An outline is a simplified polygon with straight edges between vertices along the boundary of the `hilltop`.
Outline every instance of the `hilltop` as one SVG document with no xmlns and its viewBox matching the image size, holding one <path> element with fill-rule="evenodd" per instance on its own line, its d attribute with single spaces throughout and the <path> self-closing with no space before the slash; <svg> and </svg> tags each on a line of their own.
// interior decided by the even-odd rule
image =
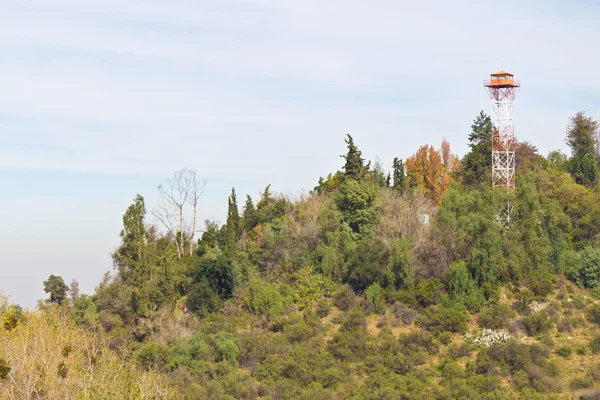
<svg viewBox="0 0 600 400">
<path fill-rule="evenodd" d="M 596 398 L 600 389 L 600 196 L 598 123 L 581 112 L 572 117 L 566 136 L 573 151 L 570 157 L 556 151 L 543 158 L 531 143 L 517 143 L 517 191 L 491 190 L 491 120 L 482 113 L 474 121 L 469 139 L 469 153 L 459 160 L 444 139 L 439 149 L 425 144 L 406 160 L 394 159 L 389 173 L 380 164 L 367 162 L 350 135 L 340 170 L 320 179 L 310 194 L 291 199 L 265 189 L 256 203 L 249 195 L 240 211 L 235 190 L 229 195 L 227 222 L 221 226 L 208 220 L 198 239 L 196 213 L 202 187 L 192 170 L 178 171 L 161 189 L 165 206 L 147 212 L 143 196 L 138 195 L 124 213 L 120 247 L 113 254 L 115 272 L 106 276 L 93 295 L 79 295 L 75 286 L 70 291 L 61 277 L 51 276 L 44 284 L 50 298 L 34 313 L 25 313 L 16 306 L 1 306 L 4 329 L 0 333 L 0 393 L 7 397 L 23 384 L 24 371 L 37 371 L 39 398 L 59 398 L 63 386 L 62 398 L 95 397 L 78 379 L 91 379 L 100 388 L 111 386 L 81 355 L 95 342 L 107 360 L 106 371 L 121 365 L 113 388 L 136 398 L 231 399 L 430 399 Z M 34 328 L 52 338 L 38 358 L 21 363 L 19 350 Z M 497 220 L 498 212 L 509 203 L 514 217 L 509 230 Z M 163 225 L 148 223 L 150 213 Z"/>
</svg>

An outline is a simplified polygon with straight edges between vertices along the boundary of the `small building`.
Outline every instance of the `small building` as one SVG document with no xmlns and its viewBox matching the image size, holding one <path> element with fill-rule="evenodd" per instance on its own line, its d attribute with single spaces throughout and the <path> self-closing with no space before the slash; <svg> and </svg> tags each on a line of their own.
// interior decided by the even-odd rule
<svg viewBox="0 0 600 400">
<path fill-rule="evenodd" d="M 520 82 L 514 79 L 514 75 L 508 72 L 504 71 L 499 71 L 494 73 L 490 74 L 490 79 L 484 81 L 484 86 L 491 88 L 519 87 L 520 87 Z"/>
</svg>

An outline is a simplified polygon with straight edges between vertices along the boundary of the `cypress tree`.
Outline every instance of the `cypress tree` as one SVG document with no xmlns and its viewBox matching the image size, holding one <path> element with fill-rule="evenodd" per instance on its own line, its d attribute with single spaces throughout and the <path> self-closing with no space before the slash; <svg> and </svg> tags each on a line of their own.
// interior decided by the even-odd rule
<svg viewBox="0 0 600 400">
<path fill-rule="evenodd" d="M 232 188 L 232 192 L 228 199 L 228 212 L 226 226 L 227 248 L 232 249 L 239 238 L 240 234 L 240 218 L 238 209 L 236 193 L 234 188 Z"/>
<path fill-rule="evenodd" d="M 247 195 L 244 211 L 243 220 L 243 226 L 245 231 L 249 231 L 253 229 L 258 223 L 258 217 L 257 212 L 252 199 L 251 196 Z"/>
<path fill-rule="evenodd" d="M 406 185 L 405 172 L 404 165 L 402 159 L 394 158 L 393 165 L 393 179 L 394 177 L 393 187 L 396 192 L 400 194 L 404 193 Z"/>
</svg>

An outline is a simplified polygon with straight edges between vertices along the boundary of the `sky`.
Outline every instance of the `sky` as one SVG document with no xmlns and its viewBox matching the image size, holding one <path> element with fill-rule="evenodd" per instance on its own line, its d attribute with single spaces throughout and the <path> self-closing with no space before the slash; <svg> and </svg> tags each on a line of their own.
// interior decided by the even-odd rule
<svg viewBox="0 0 600 400">
<path fill-rule="evenodd" d="M 269 183 L 274 191 L 295 197 L 312 189 L 320 177 L 341 168 L 345 134 L 350 133 L 368 160 L 378 157 L 388 169 L 394 157 L 407 158 L 422 144 L 439 145 L 445 136 L 459 155 L 465 154 L 472 121 L 481 110 L 491 109 L 482 81 L 498 70 L 510 71 L 523 83 L 515 104 L 515 132 L 519 140 L 532 142 L 543 156 L 555 148 L 565 151 L 564 134 L 569 117 L 579 110 L 600 119 L 600 53 L 594 50 L 600 40 L 600 5 L 595 1 L 520 1 L 280 0 L 19 0 L 0 0 L 0 290 L 14 302 L 32 308 L 44 296 L 43 281 L 51 274 L 79 281 L 82 292 L 91 293 L 112 265 L 110 254 L 118 245 L 122 214 L 138 192 L 145 197 L 149 210 L 159 205 L 157 186 L 182 167 L 193 169 L 208 182 L 200 204 L 200 218 L 224 222 L 228 197 L 233 186 L 242 200 L 247 193 L 256 198 Z"/>
</svg>

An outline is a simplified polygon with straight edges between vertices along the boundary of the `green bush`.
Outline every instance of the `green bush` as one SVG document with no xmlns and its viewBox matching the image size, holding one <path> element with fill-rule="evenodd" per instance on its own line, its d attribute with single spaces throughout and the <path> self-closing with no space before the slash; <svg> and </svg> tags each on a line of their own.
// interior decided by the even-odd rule
<svg viewBox="0 0 600 400">
<path fill-rule="evenodd" d="M 544 298 L 553 291 L 553 289 L 556 279 L 554 275 L 549 273 L 540 273 L 542 274 L 537 274 L 530 279 L 528 283 L 528 287 L 533 293 L 536 297 L 540 298 Z"/>
<path fill-rule="evenodd" d="M 594 288 L 600 285 L 600 248 L 587 247 L 579 253 L 578 262 L 569 272 L 568 277 L 581 287 L 586 288 Z"/>
<path fill-rule="evenodd" d="M 487 308 L 484 308 L 480 313 L 478 319 L 478 323 L 481 328 L 498 329 L 502 329 L 507 328 L 511 318 L 513 317 L 515 313 L 513 309 L 509 306 L 504 304 L 496 303 Z"/>
<path fill-rule="evenodd" d="M 600 354 L 600 334 L 597 334 L 593 336 L 589 343 L 590 350 L 591 350 L 593 354 Z"/>
<path fill-rule="evenodd" d="M 383 290 L 379 283 L 374 283 L 368 287 L 365 291 L 366 306 L 368 311 L 372 312 L 381 313 L 385 311 L 385 305 L 383 297 Z"/>
<path fill-rule="evenodd" d="M 535 336 L 539 334 L 544 333 L 550 330 L 553 326 L 553 321 L 549 317 L 545 311 L 540 311 L 528 315 L 524 317 L 522 321 L 526 331 L 529 336 Z"/>
<path fill-rule="evenodd" d="M 415 298 L 419 305 L 424 308 L 433 305 L 438 304 L 443 291 L 444 286 L 438 278 L 432 278 L 425 281 L 419 281 L 415 288 Z"/>
<path fill-rule="evenodd" d="M 563 358 L 569 359 L 572 354 L 573 351 L 572 347 L 565 345 L 560 347 L 556 350 L 556 354 Z"/>
<path fill-rule="evenodd" d="M 464 333 L 467 329 L 469 319 L 469 315 L 466 313 L 455 309 L 438 306 L 432 306 L 424 310 L 423 314 L 418 318 L 418 322 L 421 327 L 435 334 L 439 334 L 443 332 L 451 332 Z"/>
<path fill-rule="evenodd" d="M 452 264 L 446 283 L 446 289 L 451 299 L 465 306 L 470 312 L 478 312 L 485 300 L 484 293 L 477 287 L 477 283 L 471 276 L 464 262 L 457 262 Z"/>
<path fill-rule="evenodd" d="M 148 342 L 138 351 L 137 358 L 141 366 L 147 369 L 154 367 L 162 368 L 166 365 L 169 359 L 169 348 L 156 342 Z"/>
<path fill-rule="evenodd" d="M 215 361 L 227 361 L 230 365 L 234 366 L 238 366 L 239 356 L 239 348 L 236 337 L 232 334 L 224 331 L 220 331 L 213 336 L 213 341 L 215 349 L 215 354 L 216 358 Z"/>
<path fill-rule="evenodd" d="M 592 378 L 588 375 L 583 375 L 585 376 L 574 378 L 570 383 L 570 387 L 574 390 L 584 389 L 591 388 L 594 384 L 594 382 Z"/>
<path fill-rule="evenodd" d="M 354 291 L 352 289 L 349 285 L 343 285 L 335 292 L 333 300 L 334 305 L 343 311 L 347 311 L 351 309 L 354 305 L 355 297 Z"/>
</svg>

